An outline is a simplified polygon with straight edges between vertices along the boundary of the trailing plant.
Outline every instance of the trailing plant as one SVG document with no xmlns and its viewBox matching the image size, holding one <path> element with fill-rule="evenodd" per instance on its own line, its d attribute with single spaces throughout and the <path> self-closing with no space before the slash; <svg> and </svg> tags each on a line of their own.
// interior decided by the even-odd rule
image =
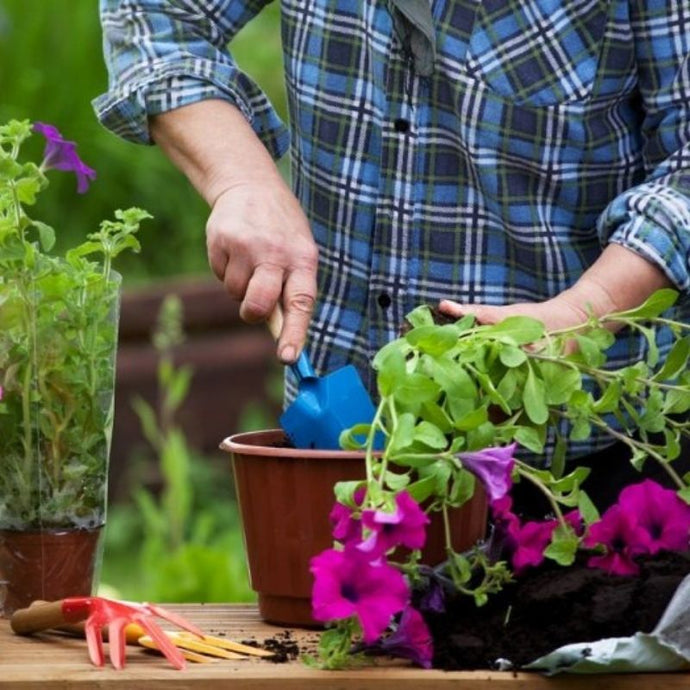
<svg viewBox="0 0 690 690">
<path fill-rule="evenodd" d="M 634 571 L 633 556 L 663 548 L 687 549 L 690 524 L 690 476 L 678 474 L 672 462 L 680 456 L 680 439 L 690 435 L 687 413 L 690 408 L 690 325 L 666 318 L 665 313 L 675 302 L 678 294 L 669 289 L 658 291 L 640 307 L 599 318 L 592 316 L 580 327 L 548 332 L 537 319 L 515 316 L 493 325 L 478 325 L 471 315 L 447 324 L 436 323 L 430 309 L 422 306 L 408 315 L 411 330 L 379 351 L 373 360 L 380 400 L 373 422 L 346 431 L 340 441 L 345 448 L 365 449 L 366 480 L 335 485 L 336 504 L 331 516 L 335 546 L 312 559 L 314 617 L 334 625 L 322 638 L 318 664 L 331 668 L 350 662 L 351 640 L 361 638 L 365 646 L 396 650 L 426 667 L 431 663 L 431 642 L 419 613 L 410 609 L 410 588 L 423 581 L 441 598 L 444 590 L 467 594 L 480 606 L 523 569 L 550 559 L 563 566 L 571 565 L 579 552 L 590 551 L 590 563 L 616 573 Z M 643 473 L 646 462 L 660 462 L 676 490 L 645 484 L 621 496 L 621 505 L 601 518 L 582 486 L 590 470 L 565 461 L 566 444 L 587 438 L 596 428 L 629 446 L 633 465 Z M 429 512 L 440 511 L 448 527 L 448 511 L 466 503 L 475 493 L 478 479 L 489 499 L 503 555 L 499 560 L 488 542 L 466 553 L 455 553 L 447 528 L 446 561 L 434 570 L 419 563 Z M 548 500 L 552 514 L 543 522 L 522 523 L 511 511 L 510 490 L 514 481 L 532 482 Z M 648 341 L 646 360 L 617 370 L 607 365 L 607 353 L 619 328 L 637 329 Z M 674 344 L 661 364 L 654 336 L 657 328 L 669 328 Z M 538 467 L 533 462 L 550 446 L 551 466 Z M 390 558 L 399 545 L 412 551 L 403 563 Z M 375 452 L 379 437 L 385 438 L 383 451 Z M 385 635 L 395 621 L 393 634 Z M 525 450 L 533 454 L 529 463 Z"/>
<path fill-rule="evenodd" d="M 14 120 L 0 127 L 0 382 L 3 390 L 0 405 L 0 527 L 15 529 L 47 527 L 95 527 L 104 523 L 108 459 L 111 430 L 120 276 L 111 269 L 114 259 L 125 250 L 140 251 L 135 234 L 148 213 L 136 208 L 116 211 L 114 220 L 104 221 L 84 242 L 61 256 L 51 254 L 55 240 L 55 229 L 27 213 L 48 184 L 46 173 L 50 168 L 76 173 L 79 193 L 85 192 L 96 173 L 79 159 L 74 142 L 64 140 L 58 130 L 49 125 Z M 35 131 L 47 139 L 41 165 L 20 160 L 22 145 Z"/>
</svg>

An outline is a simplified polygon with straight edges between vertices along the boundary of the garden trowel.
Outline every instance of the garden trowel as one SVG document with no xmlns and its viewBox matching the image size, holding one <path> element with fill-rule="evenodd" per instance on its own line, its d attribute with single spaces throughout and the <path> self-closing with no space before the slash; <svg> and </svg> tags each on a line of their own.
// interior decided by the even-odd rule
<svg viewBox="0 0 690 690">
<path fill-rule="evenodd" d="M 296 362 L 290 366 L 298 384 L 297 396 L 280 417 L 281 428 L 296 448 L 328 450 L 340 449 L 339 437 L 342 432 L 357 424 L 373 422 L 375 408 L 370 396 L 354 366 L 348 365 L 321 377 L 317 376 L 304 349 Z M 267 321 L 273 337 L 277 340 L 282 330 L 282 310 L 278 306 Z"/>
</svg>

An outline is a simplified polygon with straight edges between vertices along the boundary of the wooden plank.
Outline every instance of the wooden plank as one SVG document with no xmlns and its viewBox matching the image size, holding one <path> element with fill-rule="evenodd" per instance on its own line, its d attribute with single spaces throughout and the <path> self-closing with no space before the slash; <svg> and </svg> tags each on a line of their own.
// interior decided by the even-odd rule
<svg viewBox="0 0 690 690">
<path fill-rule="evenodd" d="M 0 619 L 0 686 L 21 690 L 69 690 L 139 688 L 150 690 L 192 689 L 269 690 L 322 690 L 336 688 L 340 690 L 432 690 L 597 690 L 680 690 L 688 687 L 690 677 L 686 673 L 543 677 L 537 674 L 520 673 L 424 671 L 399 661 L 380 661 L 377 666 L 337 672 L 313 670 L 298 660 L 280 664 L 257 658 L 239 661 L 223 660 L 213 664 L 189 664 L 184 671 L 176 671 L 162 658 L 135 647 L 128 647 L 127 667 L 119 672 L 108 666 L 99 669 L 90 665 L 84 640 L 48 633 L 32 637 L 18 637 L 11 632 L 7 621 Z M 304 650 L 314 650 L 318 634 L 308 630 L 286 629 L 265 624 L 259 618 L 255 607 L 243 605 L 174 605 L 169 607 L 185 616 L 208 633 L 237 641 L 254 640 L 261 644 L 267 639 L 288 635 Z"/>
</svg>

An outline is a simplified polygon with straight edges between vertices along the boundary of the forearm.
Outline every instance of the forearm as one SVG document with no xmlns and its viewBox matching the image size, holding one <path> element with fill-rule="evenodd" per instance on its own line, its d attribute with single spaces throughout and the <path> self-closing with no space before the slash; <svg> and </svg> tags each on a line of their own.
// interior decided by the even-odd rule
<svg viewBox="0 0 690 690">
<path fill-rule="evenodd" d="M 212 99 L 202 101 L 151 117 L 150 126 L 153 139 L 180 170 L 184 173 L 201 196 L 212 206 L 222 193 L 244 183 L 261 180 L 267 183 L 274 181 L 282 184 L 282 179 L 270 155 L 240 111 L 233 105 L 225 101 Z"/>
<path fill-rule="evenodd" d="M 662 270 L 633 251 L 616 244 L 609 244 L 597 260 L 570 289 L 563 292 L 561 296 L 575 307 L 586 311 L 590 309 L 598 316 L 637 307 L 657 290 L 672 285 Z"/>
</svg>

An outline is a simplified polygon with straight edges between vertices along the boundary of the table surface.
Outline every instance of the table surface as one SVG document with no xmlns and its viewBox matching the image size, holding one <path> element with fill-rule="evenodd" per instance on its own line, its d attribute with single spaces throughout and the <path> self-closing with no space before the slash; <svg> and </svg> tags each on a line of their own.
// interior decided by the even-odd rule
<svg viewBox="0 0 690 690">
<path fill-rule="evenodd" d="M 145 688 L 149 690 L 183 688 L 246 690 L 294 690 L 327 688 L 369 690 L 442 689 L 471 690 L 534 690 L 550 688 L 556 690 L 624 690 L 646 688 L 657 690 L 678 690 L 689 687 L 690 679 L 687 673 L 543 677 L 539 674 L 482 671 L 464 672 L 425 671 L 400 660 L 379 660 L 376 665 L 344 671 L 322 671 L 311 668 L 298 659 L 283 664 L 253 657 L 242 661 L 224 660 L 208 664 L 188 663 L 183 671 L 173 669 L 164 658 L 134 646 L 127 647 L 127 668 L 117 671 L 108 665 L 98 669 L 89 663 L 85 640 L 50 632 L 28 637 L 15 636 L 10 630 L 8 621 L 0 619 L 0 686 L 25 690 L 34 688 L 67 690 L 96 687 L 107 690 L 123 688 Z M 314 631 L 282 628 L 262 622 L 255 607 L 250 605 L 201 605 L 191 604 L 166 607 L 185 616 L 207 633 L 238 641 L 254 640 L 261 645 L 268 639 L 284 639 L 286 635 L 297 643 L 302 651 L 314 650 L 319 635 Z"/>
</svg>

